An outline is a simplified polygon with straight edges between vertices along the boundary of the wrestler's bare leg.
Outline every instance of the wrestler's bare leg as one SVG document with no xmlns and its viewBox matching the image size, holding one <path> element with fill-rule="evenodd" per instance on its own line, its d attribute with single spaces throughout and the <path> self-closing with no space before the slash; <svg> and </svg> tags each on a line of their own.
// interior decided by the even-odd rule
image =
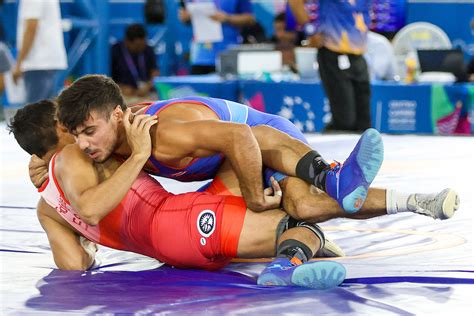
<svg viewBox="0 0 474 316">
<path fill-rule="evenodd" d="M 244 222 L 239 241 L 237 255 L 240 258 L 252 258 L 275 257 L 276 248 L 276 229 L 280 221 L 286 214 L 281 210 L 271 210 L 259 213 L 247 210 L 245 217 Z"/>
<path fill-rule="evenodd" d="M 380 216 L 386 214 L 386 202 L 385 198 L 386 192 L 384 189 L 369 189 L 368 197 L 361 210 L 356 214 L 349 214 L 343 211 L 335 200 L 330 197 L 325 193 L 308 184 L 302 180 L 294 177 L 288 177 L 280 182 L 283 193 L 283 207 L 286 212 L 294 218 L 312 222 L 320 222 L 335 218 L 342 217 L 358 219 L 363 219 Z M 239 182 L 228 161 L 225 161 L 219 171 L 217 176 L 225 185 L 231 194 L 241 196 Z"/>
<path fill-rule="evenodd" d="M 365 219 L 385 215 L 387 214 L 386 207 L 386 189 L 370 188 L 368 192 L 367 198 L 361 209 L 355 214 L 346 213 L 338 204 L 335 200 L 330 197 L 325 193 L 310 185 L 301 179 L 293 177 L 288 177 L 280 181 L 280 185 L 283 193 L 283 207 L 288 214 L 297 219 L 313 222 L 322 222 L 334 218 L 342 217 L 356 219 Z"/>
<path fill-rule="evenodd" d="M 431 217 L 437 219 L 447 219 L 453 216 L 461 203 L 458 194 L 452 188 L 429 194 L 398 192 L 392 189 L 368 188 L 367 196 L 360 210 L 355 214 L 346 213 L 334 199 L 298 177 L 293 177 L 296 173 L 295 169 L 301 157 L 313 149 L 306 144 L 292 137 L 269 126 L 262 125 L 251 128 L 259 144 L 262 154 L 262 159 L 265 165 L 292 176 L 280 181 L 283 190 L 283 206 L 286 212 L 296 219 L 319 222 L 338 217 L 344 217 L 356 219 L 365 219 L 390 214 L 394 214 L 402 212 L 411 212 Z"/>
<path fill-rule="evenodd" d="M 276 231 L 279 223 L 287 214 L 280 210 L 271 210 L 259 213 L 247 210 L 242 231 L 240 237 L 238 245 L 238 250 L 237 254 L 239 258 L 253 258 L 274 257 L 276 251 L 275 247 L 277 243 L 276 240 L 277 235 Z M 294 239 L 308 245 L 314 254 L 320 247 L 321 243 L 315 234 L 311 233 L 308 229 L 300 227 L 295 227 L 283 233 L 278 242 L 279 244 L 288 239 Z"/>
</svg>

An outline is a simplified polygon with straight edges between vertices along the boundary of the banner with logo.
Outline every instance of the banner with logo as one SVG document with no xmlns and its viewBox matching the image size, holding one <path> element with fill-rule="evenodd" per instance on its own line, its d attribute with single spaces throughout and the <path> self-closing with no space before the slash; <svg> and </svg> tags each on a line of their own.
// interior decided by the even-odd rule
<svg viewBox="0 0 474 316">
<path fill-rule="evenodd" d="M 431 120 L 431 85 L 411 85 L 385 84 L 372 85 L 371 106 L 372 122 L 374 127 L 382 132 L 389 133 L 424 133 L 429 134 L 433 133 L 433 128 Z"/>
<path fill-rule="evenodd" d="M 418 84 L 408 85 L 392 83 L 378 83 L 371 86 L 371 110 L 373 127 L 384 133 L 402 134 L 407 133 L 451 135 L 456 134 L 473 135 L 474 131 L 473 119 L 474 115 L 474 84 L 454 84 L 450 85 L 434 84 Z M 260 111 L 278 115 L 287 118 L 303 132 L 320 132 L 331 119 L 330 105 L 319 82 L 265 82 L 254 80 L 225 81 L 219 78 L 167 77 L 155 79 L 155 83 L 160 99 L 166 99 L 197 95 L 221 98 L 244 103 Z"/>
<path fill-rule="evenodd" d="M 319 83 L 289 82 L 271 82 L 249 81 L 241 81 L 240 87 L 242 102 L 258 110 L 273 114 L 279 115 L 288 119 L 299 128 L 302 132 L 320 132 L 326 124 L 331 118 L 329 105 L 322 88 Z"/>
</svg>

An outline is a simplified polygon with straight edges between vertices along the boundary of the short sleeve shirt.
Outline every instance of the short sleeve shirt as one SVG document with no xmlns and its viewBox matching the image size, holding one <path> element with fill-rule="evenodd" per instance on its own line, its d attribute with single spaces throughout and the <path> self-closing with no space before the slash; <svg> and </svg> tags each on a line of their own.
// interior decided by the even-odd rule
<svg viewBox="0 0 474 316">
<path fill-rule="evenodd" d="M 59 0 L 21 0 L 19 4 L 18 14 L 17 41 L 18 50 L 20 50 L 22 45 L 23 37 L 26 27 L 26 20 L 30 19 L 34 19 L 38 20 L 38 26 L 32 46 L 28 54 L 22 64 L 22 71 L 43 70 L 59 70 L 67 68 L 67 57 L 64 43 Z"/>
</svg>

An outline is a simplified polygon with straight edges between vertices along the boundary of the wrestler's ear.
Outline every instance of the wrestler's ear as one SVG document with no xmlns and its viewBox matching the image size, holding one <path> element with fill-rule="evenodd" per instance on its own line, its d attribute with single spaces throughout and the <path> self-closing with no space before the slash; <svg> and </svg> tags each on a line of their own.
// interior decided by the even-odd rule
<svg viewBox="0 0 474 316">
<path fill-rule="evenodd" d="M 120 105 L 117 105 L 114 109 L 112 113 L 112 117 L 115 119 L 119 122 L 120 122 L 124 119 L 123 118 L 124 113 Z"/>
<path fill-rule="evenodd" d="M 62 124 L 60 122 L 56 122 L 56 128 L 58 132 L 64 133 L 68 133 L 68 129 Z"/>
<path fill-rule="evenodd" d="M 70 134 L 68 130 L 65 126 L 58 122 L 56 122 L 56 132 L 58 139 L 58 143 L 67 144 L 72 143 L 76 142 L 75 141 L 72 134 Z"/>
</svg>

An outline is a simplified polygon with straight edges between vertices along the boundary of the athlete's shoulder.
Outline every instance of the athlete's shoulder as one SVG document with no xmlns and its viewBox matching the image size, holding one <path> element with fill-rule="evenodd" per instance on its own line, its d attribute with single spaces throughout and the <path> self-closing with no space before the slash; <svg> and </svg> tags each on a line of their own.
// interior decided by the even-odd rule
<svg viewBox="0 0 474 316">
<path fill-rule="evenodd" d="M 194 105 L 189 103 L 177 103 L 172 106 L 164 108 L 158 115 L 159 119 L 159 123 L 157 124 L 171 123 L 171 124 L 179 122 L 193 121 L 199 119 L 201 119 L 202 115 L 200 109 L 196 109 Z"/>
<path fill-rule="evenodd" d="M 183 127 L 183 120 L 172 118 L 174 117 L 165 117 L 167 118 L 160 119 L 157 127 L 156 128 L 154 142 L 154 149 L 160 149 L 161 152 L 166 147 L 170 147 L 169 149 L 175 147 L 176 143 L 179 142 L 182 137 L 188 133 L 185 127 Z"/>
<path fill-rule="evenodd" d="M 129 107 L 132 113 L 137 114 L 144 114 L 146 111 L 154 102 L 144 102 L 136 104 L 135 104 Z"/>
<path fill-rule="evenodd" d="M 57 159 L 63 159 L 61 160 L 76 158 L 88 158 L 80 148 L 77 144 L 67 144 L 61 151 L 57 153 Z"/>
<path fill-rule="evenodd" d="M 64 147 L 61 151 L 56 154 L 55 163 L 55 171 L 61 170 L 65 168 L 72 168 L 80 164 L 84 164 L 93 165 L 93 161 L 81 150 L 77 144 L 69 144 Z"/>
</svg>

